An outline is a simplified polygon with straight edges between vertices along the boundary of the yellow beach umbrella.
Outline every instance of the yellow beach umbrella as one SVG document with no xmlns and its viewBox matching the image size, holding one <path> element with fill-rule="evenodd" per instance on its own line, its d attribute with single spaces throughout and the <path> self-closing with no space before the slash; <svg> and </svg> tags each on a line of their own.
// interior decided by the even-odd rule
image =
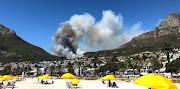
<svg viewBox="0 0 180 89">
<path fill-rule="evenodd" d="M 3 78 L 5 80 L 13 80 L 13 78 L 12 77 L 8 75 L 4 75 Z"/>
<path fill-rule="evenodd" d="M 52 77 L 54 79 L 57 77 Z"/>
<path fill-rule="evenodd" d="M 5 79 L 1 78 L 0 77 L 0 81 L 3 81 Z"/>
<path fill-rule="evenodd" d="M 44 80 L 45 79 L 49 78 L 49 76 L 47 75 L 43 75 Z"/>
<path fill-rule="evenodd" d="M 107 80 L 106 76 L 105 76 L 101 79 L 106 80 Z"/>
<path fill-rule="evenodd" d="M 42 76 L 38 76 L 40 77 L 37 77 L 37 79 L 41 79 Z"/>
<path fill-rule="evenodd" d="M 51 79 L 54 77 L 50 76 L 47 78 Z"/>
<path fill-rule="evenodd" d="M 102 78 L 104 80 L 111 80 L 116 78 L 112 75 L 108 75 Z"/>
<path fill-rule="evenodd" d="M 42 76 L 41 75 L 40 79 L 48 79 L 46 77 Z"/>
<path fill-rule="evenodd" d="M 71 82 L 73 84 L 78 84 L 79 83 L 79 79 L 72 79 Z"/>
<path fill-rule="evenodd" d="M 74 75 L 73 75 L 70 73 L 66 73 L 62 75 L 61 78 L 66 79 L 74 79 L 75 78 Z"/>
<path fill-rule="evenodd" d="M 19 77 L 19 79 L 23 79 L 25 77 Z"/>
<path fill-rule="evenodd" d="M 15 76 L 14 79 L 18 79 L 20 77 Z"/>
<path fill-rule="evenodd" d="M 35 77 L 38 79 L 40 79 L 40 77 Z"/>
<path fill-rule="evenodd" d="M 134 84 L 136 84 L 150 88 L 152 87 L 154 89 L 177 89 L 177 86 L 174 84 L 168 79 L 159 75 L 153 75 L 147 74 L 149 75 L 145 75 L 134 81 Z"/>
</svg>

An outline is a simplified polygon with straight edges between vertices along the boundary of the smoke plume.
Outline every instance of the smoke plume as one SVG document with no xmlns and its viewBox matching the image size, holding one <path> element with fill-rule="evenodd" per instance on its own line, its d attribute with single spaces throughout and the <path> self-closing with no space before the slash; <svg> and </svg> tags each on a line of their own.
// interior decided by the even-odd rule
<svg viewBox="0 0 180 89">
<path fill-rule="evenodd" d="M 56 55 L 70 59 L 79 57 L 79 55 L 82 55 L 84 51 L 92 51 L 103 50 L 112 49 L 117 47 L 131 40 L 133 36 L 134 37 L 144 32 L 143 31 L 141 28 L 141 23 L 137 23 L 132 26 L 128 27 L 129 26 L 123 26 L 123 18 L 121 14 L 115 15 L 115 13 L 110 10 L 103 11 L 103 15 L 101 20 L 99 22 L 95 22 L 95 18 L 91 15 L 87 13 L 81 14 L 83 15 L 78 15 L 76 14 L 71 17 L 69 21 L 64 22 L 59 25 L 61 25 L 60 27 L 55 34 L 53 38 L 54 44 L 52 48 L 52 50 Z M 79 45 L 81 47 L 78 47 L 78 43 Z"/>
</svg>

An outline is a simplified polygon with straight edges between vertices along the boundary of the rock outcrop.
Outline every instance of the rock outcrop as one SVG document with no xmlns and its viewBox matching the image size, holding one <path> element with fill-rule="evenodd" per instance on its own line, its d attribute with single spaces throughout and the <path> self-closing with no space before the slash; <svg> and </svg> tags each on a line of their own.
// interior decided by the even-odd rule
<svg viewBox="0 0 180 89">
<path fill-rule="evenodd" d="M 0 24 L 0 35 L 16 35 L 15 31 L 13 30 L 11 30 Z"/>
<path fill-rule="evenodd" d="M 180 13 L 171 13 L 173 14 L 169 14 L 161 23 L 158 27 L 156 27 L 154 31 L 146 32 L 148 33 L 143 33 L 143 34 L 133 38 L 133 41 L 141 40 L 145 39 L 149 39 L 161 37 L 166 35 L 179 34 L 180 36 Z"/>
</svg>

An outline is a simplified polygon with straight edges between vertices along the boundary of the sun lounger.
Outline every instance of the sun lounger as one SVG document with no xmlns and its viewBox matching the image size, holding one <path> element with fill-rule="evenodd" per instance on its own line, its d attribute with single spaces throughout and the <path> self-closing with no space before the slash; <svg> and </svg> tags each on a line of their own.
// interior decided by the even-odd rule
<svg viewBox="0 0 180 89">
<path fill-rule="evenodd" d="M 69 82 L 68 82 L 70 86 L 71 89 L 82 89 L 82 87 L 80 86 L 73 86 L 73 84 Z"/>
<path fill-rule="evenodd" d="M 70 89 L 70 87 L 69 82 L 66 82 L 66 89 Z"/>
<path fill-rule="evenodd" d="M 2 85 L 0 88 L 1 89 L 6 89 L 7 87 L 7 85 Z"/>
<path fill-rule="evenodd" d="M 11 82 L 12 83 L 8 83 L 6 86 L 6 87 L 11 88 L 13 87 L 14 89 L 15 84 L 14 86 L 15 82 Z"/>
</svg>

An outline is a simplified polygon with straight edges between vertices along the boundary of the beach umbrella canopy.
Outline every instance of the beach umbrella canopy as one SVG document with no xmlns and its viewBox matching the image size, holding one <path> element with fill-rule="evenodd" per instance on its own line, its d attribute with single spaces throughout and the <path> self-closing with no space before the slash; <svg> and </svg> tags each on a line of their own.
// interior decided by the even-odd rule
<svg viewBox="0 0 180 89">
<path fill-rule="evenodd" d="M 5 79 L 1 78 L 0 77 L 0 81 L 3 81 Z"/>
<path fill-rule="evenodd" d="M 73 75 L 70 73 L 66 73 L 62 75 L 61 78 L 66 79 L 74 79 L 75 78 L 74 75 Z"/>
<path fill-rule="evenodd" d="M 51 77 L 52 76 L 45 75 L 37 77 L 37 79 L 46 79 Z"/>
<path fill-rule="evenodd" d="M 37 79 L 46 79 L 46 78 L 42 76 L 38 76 L 40 77 L 37 77 Z"/>
<path fill-rule="evenodd" d="M 111 80 L 116 78 L 112 75 L 107 75 L 101 79 L 106 80 Z"/>
<path fill-rule="evenodd" d="M 174 84 L 168 79 L 159 75 L 153 75 L 147 74 L 149 75 L 145 75 L 134 81 L 133 83 L 136 84 L 150 88 L 152 87 L 154 89 L 177 89 L 177 86 Z"/>
<path fill-rule="evenodd" d="M 25 77 L 19 77 L 19 79 L 23 79 Z"/>
<path fill-rule="evenodd" d="M 49 76 L 47 75 L 43 75 L 44 80 L 45 79 L 49 78 Z"/>
<path fill-rule="evenodd" d="M 51 79 L 54 77 L 50 76 L 47 78 Z"/>
<path fill-rule="evenodd" d="M 106 76 L 105 76 L 101 79 L 106 80 L 107 80 Z"/>
<path fill-rule="evenodd" d="M 55 79 L 57 77 L 51 77 Z"/>
<path fill-rule="evenodd" d="M 42 76 L 38 76 L 40 77 L 37 77 L 37 79 L 41 79 Z"/>
<path fill-rule="evenodd" d="M 14 79 L 18 79 L 20 77 L 15 76 Z"/>
<path fill-rule="evenodd" d="M 13 78 L 12 77 L 8 75 L 4 75 L 3 78 L 5 80 L 13 80 Z"/>
<path fill-rule="evenodd" d="M 72 79 L 71 82 L 73 84 L 78 84 L 79 83 L 79 79 Z"/>
</svg>

